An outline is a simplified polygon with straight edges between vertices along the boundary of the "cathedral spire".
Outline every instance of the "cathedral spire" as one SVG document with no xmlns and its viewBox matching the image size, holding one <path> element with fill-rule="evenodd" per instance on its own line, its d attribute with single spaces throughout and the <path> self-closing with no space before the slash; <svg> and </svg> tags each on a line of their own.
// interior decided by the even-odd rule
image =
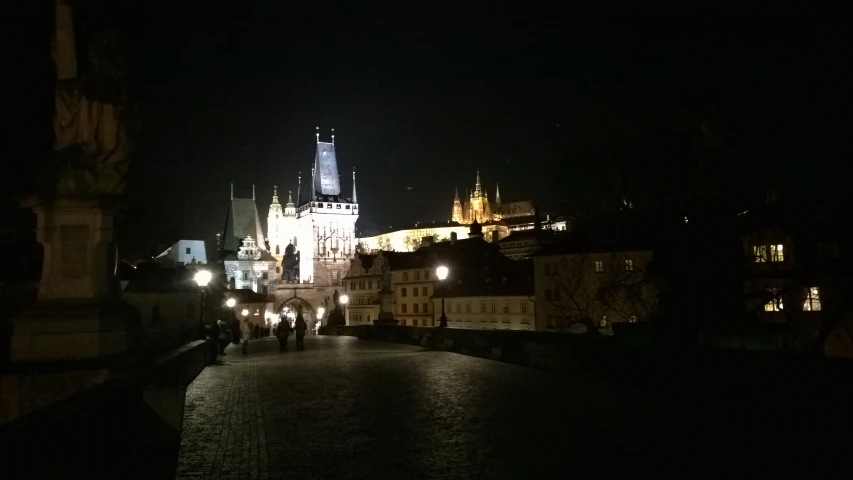
<svg viewBox="0 0 853 480">
<path fill-rule="evenodd" d="M 358 203 L 357 199 L 356 188 L 355 167 L 353 167 L 353 185 L 352 202 L 354 203 Z"/>
<path fill-rule="evenodd" d="M 480 177 L 480 173 L 478 168 L 477 170 L 476 183 L 475 188 L 475 192 L 481 192 L 482 190 L 481 182 Z"/>
<path fill-rule="evenodd" d="M 495 201 L 498 206 L 499 206 L 501 202 L 499 188 L 499 184 L 496 183 L 496 188 Z"/>
<path fill-rule="evenodd" d="M 454 202 L 460 201 L 459 200 L 458 191 L 458 187 L 459 186 L 455 187 L 455 191 Z"/>
<path fill-rule="evenodd" d="M 288 200 L 287 204 L 288 206 L 292 206 L 293 205 L 292 196 L 292 191 L 290 190 L 288 190 Z"/>
<path fill-rule="evenodd" d="M 277 185 L 274 185 L 274 190 L 272 200 L 272 204 L 275 205 L 279 204 L 279 201 L 277 193 Z"/>
</svg>

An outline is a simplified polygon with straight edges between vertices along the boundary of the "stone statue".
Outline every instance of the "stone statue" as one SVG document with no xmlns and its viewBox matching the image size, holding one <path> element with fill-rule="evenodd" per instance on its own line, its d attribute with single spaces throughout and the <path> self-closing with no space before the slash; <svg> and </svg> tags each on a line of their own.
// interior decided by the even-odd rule
<svg viewBox="0 0 853 480">
<path fill-rule="evenodd" d="M 88 46 L 90 70 L 80 75 L 78 71 L 72 11 L 66 0 L 55 0 L 55 35 L 52 46 L 52 55 L 56 67 L 57 81 L 55 93 L 54 146 L 58 161 L 55 193 L 61 195 L 83 196 L 94 195 L 120 195 L 124 192 L 131 145 L 127 127 L 132 107 L 127 98 L 124 61 L 119 52 L 119 38 L 115 29 L 107 29 L 92 36 Z"/>
</svg>

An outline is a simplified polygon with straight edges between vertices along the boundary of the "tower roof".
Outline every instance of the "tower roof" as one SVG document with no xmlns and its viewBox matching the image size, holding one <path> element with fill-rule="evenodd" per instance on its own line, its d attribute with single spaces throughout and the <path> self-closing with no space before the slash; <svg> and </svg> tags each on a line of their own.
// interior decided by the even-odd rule
<svg viewBox="0 0 853 480">
<path fill-rule="evenodd" d="M 292 193 L 289 189 L 288 191 L 288 201 L 286 205 L 286 207 L 292 208 L 295 207 L 295 206 L 292 200 Z"/>
<path fill-rule="evenodd" d="M 315 195 L 334 196 L 339 196 L 341 191 L 334 143 L 318 142 L 315 156 L 314 175 L 314 182 L 313 186 Z"/>
<path fill-rule="evenodd" d="M 257 239 L 263 239 L 264 237 L 260 219 L 254 199 L 232 198 L 228 210 L 224 235 L 223 250 L 235 252 L 239 251 L 240 240 L 251 236 Z M 262 250 L 266 250 L 262 241 L 257 247 Z"/>
</svg>

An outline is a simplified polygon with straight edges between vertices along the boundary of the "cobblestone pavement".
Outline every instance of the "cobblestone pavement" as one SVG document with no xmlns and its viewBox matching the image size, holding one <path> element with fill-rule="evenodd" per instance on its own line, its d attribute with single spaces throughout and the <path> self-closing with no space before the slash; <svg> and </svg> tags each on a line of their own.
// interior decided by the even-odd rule
<svg viewBox="0 0 853 480">
<path fill-rule="evenodd" d="M 452 353 L 426 350 L 418 347 L 345 337 L 307 337 L 305 351 L 295 351 L 292 337 L 289 352 L 278 353 L 275 338 L 253 341 L 248 357 L 241 355 L 239 346 L 230 346 L 220 365 L 207 367 L 188 389 L 177 478 L 234 479 L 259 478 L 554 478 L 574 470 L 641 469 L 653 439 L 651 410 L 640 394 L 624 388 L 599 383 L 581 376 L 563 375 Z"/>
</svg>

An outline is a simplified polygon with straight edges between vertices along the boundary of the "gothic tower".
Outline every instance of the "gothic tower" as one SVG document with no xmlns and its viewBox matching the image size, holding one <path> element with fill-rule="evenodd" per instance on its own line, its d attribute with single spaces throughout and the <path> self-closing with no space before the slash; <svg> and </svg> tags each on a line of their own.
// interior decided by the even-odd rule
<svg viewBox="0 0 853 480">
<path fill-rule="evenodd" d="M 346 198 L 342 196 L 336 156 L 334 132 L 330 142 L 321 142 L 318 127 L 314 168 L 312 172 L 311 195 L 306 203 L 300 204 L 296 215 L 297 247 L 300 257 L 299 275 L 301 281 L 312 283 L 318 286 L 339 285 L 343 276 L 348 268 L 356 247 L 355 224 L 358 217 L 358 207 L 353 183 L 353 198 Z"/>
<path fill-rule="evenodd" d="M 282 237 L 281 224 L 282 210 L 277 193 L 277 186 L 274 185 L 274 190 L 272 200 L 268 214 L 267 236 L 270 247 L 270 252 L 276 259 L 278 267 L 280 266 L 285 245 L 282 245 Z"/>
<path fill-rule="evenodd" d="M 459 198 L 458 191 L 458 187 L 456 187 L 452 210 L 452 214 L 451 221 L 456 222 L 462 224 L 464 221 L 462 204 Z"/>
<path fill-rule="evenodd" d="M 485 222 L 491 220 L 491 214 L 487 194 L 482 187 L 479 170 L 477 170 L 476 182 L 474 190 L 471 193 L 469 201 L 470 203 L 470 217 L 467 223 L 471 223 L 475 220 L 481 222 Z"/>
</svg>

